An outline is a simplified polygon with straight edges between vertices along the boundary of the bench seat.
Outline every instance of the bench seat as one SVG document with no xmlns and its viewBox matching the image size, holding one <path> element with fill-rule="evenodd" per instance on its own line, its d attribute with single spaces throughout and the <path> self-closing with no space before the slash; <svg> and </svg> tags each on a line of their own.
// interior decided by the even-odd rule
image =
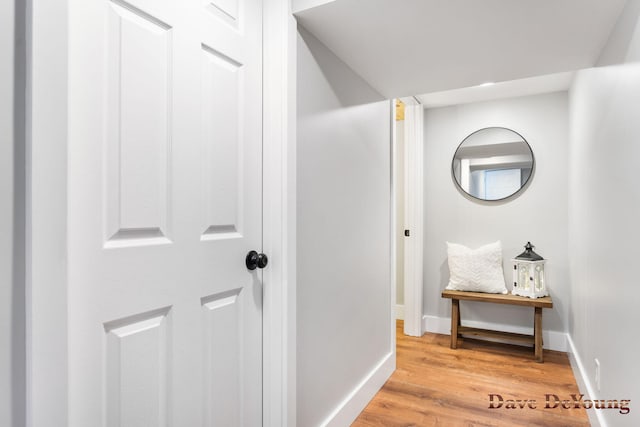
<svg viewBox="0 0 640 427">
<path fill-rule="evenodd" d="M 475 292 L 445 290 L 441 293 L 443 298 L 452 299 L 451 327 L 451 348 L 456 350 L 458 338 L 462 335 L 478 336 L 511 341 L 531 345 L 533 346 L 536 361 L 543 363 L 542 318 L 542 308 L 553 308 L 553 303 L 550 296 L 535 299 L 509 294 L 495 294 Z M 531 307 L 534 308 L 534 335 L 520 334 L 469 327 L 461 325 L 460 313 L 460 301 L 462 300 Z"/>
</svg>

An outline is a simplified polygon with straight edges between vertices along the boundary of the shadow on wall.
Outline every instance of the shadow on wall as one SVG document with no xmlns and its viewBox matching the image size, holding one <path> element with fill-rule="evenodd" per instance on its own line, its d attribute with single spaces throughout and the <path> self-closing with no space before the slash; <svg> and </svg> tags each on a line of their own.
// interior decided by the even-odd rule
<svg viewBox="0 0 640 427">
<path fill-rule="evenodd" d="M 640 48 L 633 45 L 640 44 L 640 1 L 629 1 L 623 11 L 615 28 L 607 44 L 615 48 L 605 49 L 597 62 L 597 66 L 599 67 L 640 61 Z"/>
<path fill-rule="evenodd" d="M 312 55 L 325 76 L 327 81 L 331 83 L 333 91 L 343 106 L 353 106 L 366 104 L 381 101 L 386 99 L 369 85 L 363 88 L 363 80 L 359 79 L 357 75 L 349 66 L 337 58 L 330 50 L 311 34 L 298 24 L 298 32 L 308 47 Z"/>
<path fill-rule="evenodd" d="M 13 131 L 13 218 L 11 292 L 11 389 L 11 425 L 17 427 L 24 426 L 26 422 L 26 335 L 25 244 L 26 162 L 26 134 L 25 130 L 26 84 L 26 2 L 19 0 L 15 0 L 14 36 L 15 44 L 14 56 Z"/>
</svg>

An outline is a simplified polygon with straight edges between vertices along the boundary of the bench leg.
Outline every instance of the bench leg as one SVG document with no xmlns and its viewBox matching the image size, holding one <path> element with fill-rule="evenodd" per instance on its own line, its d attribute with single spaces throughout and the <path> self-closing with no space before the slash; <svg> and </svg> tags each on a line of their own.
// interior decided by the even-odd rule
<svg viewBox="0 0 640 427">
<path fill-rule="evenodd" d="M 542 330 L 542 307 L 535 307 L 534 322 L 534 345 L 535 357 L 536 361 L 542 363 L 543 361 L 543 353 Z"/>
<path fill-rule="evenodd" d="M 456 299 L 452 299 L 452 304 L 451 327 L 451 346 L 450 344 L 451 349 L 457 349 L 458 327 L 460 324 L 460 319 L 459 300 Z"/>
</svg>

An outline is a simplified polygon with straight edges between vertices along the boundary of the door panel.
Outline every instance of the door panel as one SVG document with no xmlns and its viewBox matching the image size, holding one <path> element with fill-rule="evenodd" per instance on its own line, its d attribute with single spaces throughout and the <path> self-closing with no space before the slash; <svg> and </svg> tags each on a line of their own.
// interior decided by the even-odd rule
<svg viewBox="0 0 640 427">
<path fill-rule="evenodd" d="M 240 63 L 208 46 L 202 44 L 202 103 L 203 115 L 202 119 L 203 129 L 204 173 L 206 209 L 203 240 L 238 237 L 242 234 L 239 214 L 242 210 L 240 194 L 242 193 L 240 172 L 242 148 L 237 142 L 241 140 L 242 129 L 240 125 L 243 67 Z"/>
<path fill-rule="evenodd" d="M 71 0 L 69 19 L 69 148 L 68 159 L 69 287 L 69 426 L 260 426 L 262 411 L 262 288 L 260 271 L 249 272 L 243 264 L 247 251 L 261 248 L 262 185 L 261 0 L 126 0 Z"/>
<path fill-rule="evenodd" d="M 211 1 L 207 2 L 209 11 L 215 15 L 235 28 L 238 28 L 239 23 L 238 18 L 239 5 L 237 0 L 218 0 L 216 1 Z"/>
<path fill-rule="evenodd" d="M 106 377 L 106 423 L 107 427 L 126 425 L 146 426 L 167 425 L 168 405 L 168 396 L 170 340 L 171 317 L 169 307 L 105 324 L 105 332 L 107 336 L 105 349 Z"/>
<path fill-rule="evenodd" d="M 108 246 L 122 246 L 168 242 L 169 170 L 171 131 L 170 99 L 172 86 L 170 76 L 171 64 L 172 30 L 170 26 L 130 5 L 110 3 L 108 15 L 108 69 L 107 98 L 106 193 L 107 216 L 106 233 Z"/>
<path fill-rule="evenodd" d="M 241 357 L 241 314 L 242 300 L 241 289 L 236 289 L 202 299 L 202 318 L 204 333 L 203 345 L 205 365 L 205 384 L 204 401 L 210 403 L 205 409 L 205 426 L 224 425 L 239 425 L 241 417 L 240 408 L 236 407 L 236 411 L 229 411 L 225 409 L 233 406 L 240 399 Z M 216 345 L 224 342 L 224 346 Z"/>
</svg>

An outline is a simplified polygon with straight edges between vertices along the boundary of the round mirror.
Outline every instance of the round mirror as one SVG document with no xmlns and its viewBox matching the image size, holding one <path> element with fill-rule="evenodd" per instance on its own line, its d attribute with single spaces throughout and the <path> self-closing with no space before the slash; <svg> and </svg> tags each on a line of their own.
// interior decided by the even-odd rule
<svg viewBox="0 0 640 427">
<path fill-rule="evenodd" d="M 498 127 L 489 127 L 474 132 L 465 138 L 458 147 L 454 155 L 452 163 L 452 174 L 459 188 L 469 195 L 477 199 L 488 201 L 502 200 L 512 196 L 524 188 L 532 175 L 534 164 L 534 157 L 531 148 L 525 139 L 518 133 L 510 129 Z"/>
</svg>

